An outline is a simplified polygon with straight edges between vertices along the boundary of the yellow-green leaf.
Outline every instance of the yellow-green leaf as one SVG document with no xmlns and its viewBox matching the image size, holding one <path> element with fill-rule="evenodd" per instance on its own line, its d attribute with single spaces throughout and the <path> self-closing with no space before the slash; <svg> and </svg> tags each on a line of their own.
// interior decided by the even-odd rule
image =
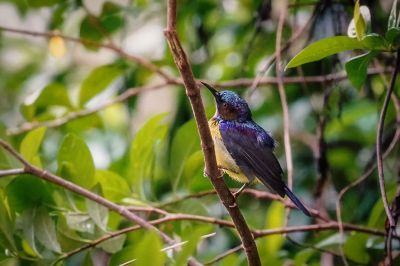
<svg viewBox="0 0 400 266">
<path fill-rule="evenodd" d="M 25 136 L 20 145 L 20 152 L 23 157 L 29 162 L 35 165 L 40 167 L 41 165 L 40 159 L 38 155 L 38 152 L 43 138 L 46 131 L 46 128 L 42 127 L 38 128 L 31 131 Z"/>
</svg>

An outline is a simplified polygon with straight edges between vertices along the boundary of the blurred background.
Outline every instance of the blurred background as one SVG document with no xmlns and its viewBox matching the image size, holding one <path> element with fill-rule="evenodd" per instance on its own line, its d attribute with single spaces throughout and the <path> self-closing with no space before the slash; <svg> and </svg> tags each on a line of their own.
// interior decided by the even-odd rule
<svg viewBox="0 0 400 266">
<path fill-rule="evenodd" d="M 170 77 L 179 78 L 163 33 L 166 23 L 166 1 L 130 0 L 0 0 L 0 135 L 18 148 L 24 139 L 37 125 L 98 107 L 132 88 L 162 84 L 166 78 L 133 59 L 131 55 L 145 60 Z M 97 178 L 104 196 L 127 205 L 157 206 L 183 196 L 213 189 L 203 174 L 203 160 L 190 106 L 183 87 L 172 82 L 159 88 L 145 90 L 91 114 L 47 129 L 40 150 L 40 160 L 43 167 L 62 175 L 60 153 L 68 135 L 72 134 L 85 142 L 92 158 Z M 272 0 L 242 1 L 178 0 L 178 34 L 192 65 L 195 77 L 238 92 L 248 101 L 255 121 L 271 133 L 278 142 L 276 154 L 286 172 L 286 158 L 284 153 L 282 107 L 275 79 L 275 40 L 279 13 L 284 7 L 288 9 L 282 40 L 282 66 L 309 43 L 331 36 L 347 34 L 348 26 L 353 15 L 354 1 L 327 1 L 291 0 L 286 7 L 284 1 Z M 386 70 L 395 62 L 392 54 L 383 54 L 370 64 L 371 71 L 362 87 L 356 88 L 345 78 L 344 63 L 358 53 L 348 52 L 284 72 L 285 79 L 298 78 L 285 84 L 289 111 L 294 171 L 294 190 L 303 201 L 331 219 L 336 220 L 335 204 L 340 191 L 358 178 L 375 163 L 376 126 L 389 75 Z M 281 236 L 262 238 L 258 241 L 261 257 L 271 265 L 341 265 L 342 261 L 338 255 L 339 236 L 336 231 L 291 234 L 297 245 Z M 343 221 L 383 230 L 385 218 L 378 187 L 376 172 L 344 196 L 341 205 Z M 277 202 L 259 200 L 244 194 L 239 199 L 240 207 L 252 229 L 284 226 L 284 206 Z M 344 251 L 351 265 L 363 264 L 375 265 L 384 258 L 384 238 L 356 233 L 345 235 L 349 243 Z M 197 259 L 207 261 L 240 243 L 233 231 L 215 226 L 211 226 L 204 231 L 218 233 L 198 246 Z M 169 211 L 227 218 L 227 214 L 215 196 L 183 200 L 165 207 Z M 360 1 L 371 10 L 370 32 L 384 33 L 393 1 L 376 1 Z M 60 237 L 60 217 L 71 211 L 71 205 L 60 203 L 55 194 L 66 195 L 52 191 L 51 195 L 54 199 L 47 207 L 56 226 L 58 239 L 64 252 L 83 243 L 77 240 L 73 243 Z M 28 256 L 12 263 L 44 263 L 57 256 L 40 241 L 33 239 L 29 248 L 19 246 L 19 252 Z M 394 198 L 400 171 L 398 142 L 385 161 L 385 178 L 390 200 Z M 384 138 L 384 149 L 389 147 L 396 133 L 397 112 L 392 103 L 387 114 Z M 120 248 L 113 252 L 96 249 L 86 252 L 104 252 L 116 266 L 122 250 L 142 237 L 143 232 L 136 232 L 124 239 Z M 182 236 L 202 226 L 183 220 L 161 228 L 172 235 Z M 22 189 L 11 178 L 0 180 L 0 187 L 12 208 L 11 191 L 22 193 Z M 222 260 L 220 265 L 238 265 L 246 263 L 243 253 L 236 253 Z M 308 224 L 314 221 L 293 210 L 288 225 Z M 205 90 L 202 94 L 208 118 L 215 112 L 212 96 Z M 109 218 L 106 230 L 116 230 L 128 225 L 115 215 Z M 68 230 L 77 230 L 81 238 L 94 239 L 105 232 L 80 232 L 69 223 Z M 66 261 L 66 265 L 80 265 L 86 256 L 77 254 Z M 100 175 L 121 181 L 124 185 L 108 184 Z M 88 212 L 81 199 L 75 196 L 79 212 Z M 122 190 L 118 197 L 105 191 L 107 186 Z M 20 218 L 30 206 L 24 206 L 13 214 Z M 227 184 L 233 188 L 241 186 L 226 177 Z M 312 76 L 319 81 L 306 82 L 308 76 Z M 21 230 L 14 232 L 21 239 L 24 235 Z M 95 44 L 113 44 L 108 47 L 100 47 Z M 256 77 L 261 79 L 260 84 L 253 84 Z M 61 36 L 78 38 L 71 41 Z M 265 190 L 262 186 L 254 185 L 256 189 Z M 32 242 L 40 246 L 35 251 Z"/>
</svg>

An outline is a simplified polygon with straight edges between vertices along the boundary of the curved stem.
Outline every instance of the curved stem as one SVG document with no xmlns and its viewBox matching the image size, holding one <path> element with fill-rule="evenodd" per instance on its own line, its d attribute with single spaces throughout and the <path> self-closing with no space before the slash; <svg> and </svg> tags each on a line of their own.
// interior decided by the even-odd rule
<svg viewBox="0 0 400 266">
<path fill-rule="evenodd" d="M 384 172 L 383 168 L 382 149 L 382 139 L 385 119 L 392 92 L 393 92 L 397 76 L 400 66 L 400 48 L 397 52 L 395 67 L 392 74 L 389 88 L 388 88 L 383 105 L 380 115 L 378 124 L 376 146 L 377 156 L 377 160 L 378 176 L 381 195 L 385 211 L 388 218 L 389 223 L 390 227 L 395 227 L 395 222 L 392 215 L 390 210 L 386 193 L 385 189 Z"/>
</svg>

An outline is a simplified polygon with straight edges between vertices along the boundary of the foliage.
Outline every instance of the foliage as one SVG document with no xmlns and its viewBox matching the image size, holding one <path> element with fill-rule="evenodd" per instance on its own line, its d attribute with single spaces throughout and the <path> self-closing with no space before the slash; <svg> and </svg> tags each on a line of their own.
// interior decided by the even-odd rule
<svg viewBox="0 0 400 266">
<path fill-rule="evenodd" d="M 0 176 L 0 265 L 120 265 L 131 261 L 133 265 L 185 265 L 191 255 L 204 263 L 241 243 L 234 229 L 217 223 L 221 220 L 231 221 L 216 195 L 200 195 L 214 189 L 203 173 L 204 163 L 195 122 L 182 85 L 165 79 L 160 73 L 176 78 L 178 74 L 161 31 L 165 24 L 166 1 L 131 1 L 123 5 L 121 1 L 3 0 L 0 11 L 12 9 L 20 23 L 32 16 L 46 24 L 40 29 L 48 35 L 33 38 L 10 32 L 14 25 L 0 25 L 0 92 L 0 137 L 13 145 L 28 162 L 133 211 L 148 221 L 184 214 L 192 218 L 160 222 L 156 227 L 182 244 L 179 252 L 173 252 L 156 232 L 138 229 L 115 236 L 87 248 L 81 247 L 135 225 L 108 208 L 33 175 Z M 386 71 L 377 76 L 377 61 L 386 66 L 392 65 L 395 53 L 400 47 L 400 15 L 396 0 L 390 10 L 382 10 L 383 1 L 372 1 L 372 23 L 363 16 L 362 2 L 348 7 L 348 1 L 322 1 L 312 4 L 302 1 L 289 1 L 290 7 L 283 34 L 283 44 L 300 28 L 290 24 L 305 15 L 312 17 L 311 26 L 293 42 L 291 49 L 281 51 L 286 61 L 285 79 L 312 76 L 324 78 L 323 82 L 285 82 L 290 113 L 292 149 L 294 164 L 294 190 L 306 204 L 336 220 L 335 204 L 339 192 L 365 173 L 375 162 L 375 142 L 378 114 L 385 89 Z M 190 59 L 195 77 L 220 82 L 232 80 L 231 85 L 251 79 L 244 87 L 250 87 L 260 70 L 274 53 L 279 1 L 271 1 L 273 8 L 265 4 L 270 1 L 185 1 L 178 1 L 178 33 Z M 365 232 L 347 231 L 343 236 L 335 228 L 321 232 L 307 231 L 288 235 L 301 245 L 296 245 L 282 234 L 263 236 L 257 243 L 262 262 L 267 265 L 319 265 L 323 252 L 335 253 L 333 265 L 342 265 L 341 250 L 350 265 L 376 265 L 385 259 L 384 237 Z M 377 175 L 374 171 L 367 179 L 345 194 L 340 203 L 343 221 L 381 232 L 385 229 L 385 215 L 377 183 Z M 242 93 L 237 84 L 233 88 L 248 100 L 255 121 L 270 131 L 279 144 L 275 152 L 286 172 L 284 151 L 282 109 L 275 83 L 264 82 L 251 93 Z M 284 205 L 278 201 L 267 200 L 245 193 L 239 197 L 238 204 L 251 229 L 270 229 L 314 224 L 314 219 L 309 219 L 293 210 L 286 225 Z M 395 196 L 399 167 L 399 143 L 385 159 L 385 179 L 390 203 Z M 384 150 L 389 146 L 395 136 L 399 110 L 390 106 L 385 123 Z M 22 167 L 8 152 L 0 147 L 0 171 Z M 331 34 L 339 20 L 348 22 L 347 16 L 353 16 L 355 36 L 345 36 L 346 29 Z M 243 251 L 222 258 L 216 265 L 246 265 Z M 214 111 L 212 96 L 206 92 L 202 95 L 209 118 Z M 55 45 L 65 45 L 66 53 L 60 57 L 51 56 Z M 224 178 L 230 188 L 240 187 L 234 181 Z M 195 216 L 203 216 L 214 222 L 196 221 Z M 301 43 L 309 41 L 308 45 L 295 55 Z M 261 184 L 253 184 L 252 189 L 266 190 Z M 346 71 L 347 79 L 339 79 L 341 69 Z M 48 34 L 61 39 L 53 43 Z M 322 188 L 321 197 L 317 196 L 319 184 Z M 164 82 L 166 86 L 150 87 Z M 396 85 L 394 97 L 399 93 Z"/>
</svg>

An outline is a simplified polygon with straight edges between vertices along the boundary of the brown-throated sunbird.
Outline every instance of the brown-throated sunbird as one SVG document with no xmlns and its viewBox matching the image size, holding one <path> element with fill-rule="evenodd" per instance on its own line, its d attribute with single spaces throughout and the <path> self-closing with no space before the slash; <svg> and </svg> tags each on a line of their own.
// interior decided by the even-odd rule
<svg viewBox="0 0 400 266">
<path fill-rule="evenodd" d="M 286 194 L 296 206 L 307 216 L 311 216 L 309 211 L 295 195 L 286 185 L 282 179 L 283 170 L 273 152 L 275 145 L 274 139 L 261 127 L 252 120 L 252 115 L 247 103 L 237 93 L 227 90 L 219 92 L 206 83 L 202 82 L 210 91 L 216 99 L 216 113 L 209 121 L 209 126 L 214 140 L 216 157 L 218 167 L 234 179 L 245 184 L 235 193 L 240 193 L 247 185 L 253 182 L 256 178 L 267 187 L 278 193 L 283 198 Z"/>
</svg>

